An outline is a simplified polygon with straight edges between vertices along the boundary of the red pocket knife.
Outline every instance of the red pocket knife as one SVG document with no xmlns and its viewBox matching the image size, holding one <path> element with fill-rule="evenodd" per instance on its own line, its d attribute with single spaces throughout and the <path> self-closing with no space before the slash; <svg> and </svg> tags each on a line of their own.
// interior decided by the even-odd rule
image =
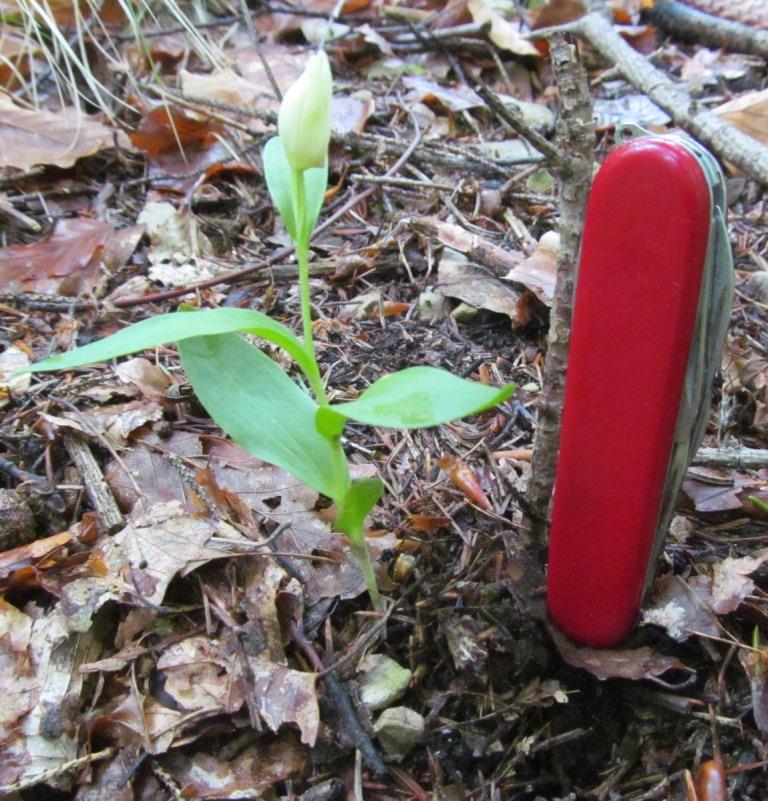
<svg viewBox="0 0 768 801">
<path fill-rule="evenodd" d="M 650 135 L 633 124 L 617 128 L 618 146 L 606 159 L 595 179 L 588 202 L 576 288 L 560 445 L 553 503 L 547 586 L 549 613 L 559 628 L 577 642 L 594 647 L 611 647 L 626 637 L 635 626 L 641 601 L 654 572 L 684 474 L 705 432 L 712 383 L 719 364 L 731 308 L 733 269 L 725 222 L 726 206 L 723 176 L 714 158 L 697 143 L 683 137 Z"/>
</svg>

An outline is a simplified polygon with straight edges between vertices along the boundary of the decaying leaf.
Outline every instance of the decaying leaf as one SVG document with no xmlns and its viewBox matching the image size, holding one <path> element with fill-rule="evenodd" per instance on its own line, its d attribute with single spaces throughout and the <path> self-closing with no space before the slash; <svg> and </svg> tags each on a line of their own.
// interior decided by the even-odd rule
<svg viewBox="0 0 768 801">
<path fill-rule="evenodd" d="M 249 678 L 253 686 L 253 703 L 259 715 L 275 733 L 285 722 L 298 725 L 303 743 L 314 745 L 319 729 L 319 709 L 316 692 L 316 674 L 295 670 L 287 666 L 282 646 L 282 634 L 277 612 L 277 597 L 285 577 L 283 569 L 270 559 L 258 559 L 245 568 L 243 603 L 248 615 L 242 639 L 243 649 L 249 670 Z M 292 594 L 300 594 L 299 586 L 295 579 L 288 585 Z"/>
<path fill-rule="evenodd" d="M 725 558 L 714 566 L 711 603 L 712 609 L 719 614 L 725 614 L 735 611 L 748 595 L 752 593 L 755 587 L 754 582 L 750 577 L 756 571 L 768 560 L 768 548 L 756 553 L 752 556 L 740 558 Z"/>
<path fill-rule="evenodd" d="M 76 728 L 72 724 L 71 716 L 78 707 L 82 683 L 77 666 L 90 655 L 94 640 L 90 634 L 69 634 L 60 608 L 34 620 L 5 602 L 0 600 L 0 660 L 3 670 L 5 695 L 0 720 L 0 730 L 5 736 L 3 759 L 0 765 L 0 784 L 5 785 L 18 781 L 27 781 L 47 771 L 59 768 L 76 757 L 78 744 Z"/>
<path fill-rule="evenodd" d="M 293 736 L 286 735 L 268 742 L 259 742 L 238 753 L 236 759 L 222 760 L 218 755 L 204 752 L 191 754 L 175 751 L 164 758 L 163 765 L 177 782 L 183 797 L 199 799 L 203 801 L 216 801 L 227 799 L 261 799 L 278 782 L 299 777 L 306 769 L 309 761 L 306 751 Z"/>
<path fill-rule="evenodd" d="M 756 725 L 761 732 L 768 733 L 768 653 L 763 650 L 744 650 L 740 649 L 738 653 L 739 659 L 749 680 L 752 699 L 752 712 Z"/>
<path fill-rule="evenodd" d="M 768 503 L 768 481 L 764 478 L 697 466 L 689 469 L 687 476 L 682 485 L 682 493 L 689 499 L 697 513 L 716 519 L 726 519 L 730 517 L 746 515 L 766 520 L 768 516 L 760 507 L 751 501 L 750 496 Z"/>
<path fill-rule="evenodd" d="M 0 167 L 11 167 L 25 171 L 36 165 L 52 165 L 62 168 L 70 167 L 80 158 L 91 155 L 114 145 L 116 132 L 78 110 L 71 108 L 55 112 L 28 109 L 17 106 L 6 94 L 0 94 Z"/>
<path fill-rule="evenodd" d="M 768 89 L 748 92 L 714 108 L 714 112 L 738 129 L 764 144 L 768 144 Z"/>
<path fill-rule="evenodd" d="M 103 287 L 110 271 L 115 271 L 124 265 L 137 245 L 143 231 L 141 225 L 117 230 L 107 223 L 84 217 L 58 220 L 52 231 L 37 243 L 11 246 L 0 249 L 0 290 L 8 292 L 32 292 L 48 294 L 74 295 L 98 293 Z"/>
<path fill-rule="evenodd" d="M 244 691 L 242 671 L 236 647 L 233 641 L 234 633 L 226 631 L 223 637 L 214 639 L 203 635 L 190 637 L 172 645 L 165 649 L 158 660 L 156 667 L 163 679 L 165 692 L 174 700 L 179 708 L 188 712 L 213 709 L 230 714 L 240 709 L 244 702 Z"/>
<path fill-rule="evenodd" d="M 707 576 L 695 576 L 687 581 L 678 576 L 668 574 L 659 578 L 654 585 L 652 597 L 649 603 L 643 611 L 643 623 L 662 626 L 673 639 L 684 641 L 695 633 L 713 636 L 720 636 L 720 628 L 711 605 L 712 579 Z"/>
<path fill-rule="evenodd" d="M 572 666 L 586 670 L 599 679 L 619 678 L 633 680 L 647 679 L 668 688 L 679 688 L 688 685 L 695 672 L 687 667 L 676 658 L 658 654 L 649 647 L 622 650 L 616 649 L 595 649 L 578 646 L 553 626 L 549 624 L 548 631 L 563 658 Z M 661 678 L 666 673 L 673 670 L 688 673 L 687 678 L 677 683 L 670 683 Z"/>
<path fill-rule="evenodd" d="M 104 575 L 75 579 L 63 588 L 62 606 L 67 616 L 67 624 L 72 631 L 84 631 L 89 628 L 92 615 L 109 600 L 120 600 L 133 605 L 159 605 L 163 600 L 167 587 L 176 574 L 185 575 L 211 560 L 229 556 L 231 551 L 224 547 L 219 547 L 210 541 L 216 536 L 236 541 L 243 538 L 236 530 L 224 522 L 218 523 L 189 514 L 177 500 L 162 504 L 154 504 L 149 511 L 134 512 L 128 525 L 114 537 L 101 539 L 98 549 L 105 568 Z"/>
</svg>

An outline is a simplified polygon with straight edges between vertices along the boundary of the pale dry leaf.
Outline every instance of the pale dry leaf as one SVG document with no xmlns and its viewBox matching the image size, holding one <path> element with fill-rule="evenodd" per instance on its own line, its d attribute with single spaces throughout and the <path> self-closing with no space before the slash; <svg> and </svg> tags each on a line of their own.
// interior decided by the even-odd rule
<svg viewBox="0 0 768 801">
<path fill-rule="evenodd" d="M 732 20 L 764 29 L 768 28 L 768 6 L 764 0 L 686 0 L 686 4 L 712 15 Z"/>
<path fill-rule="evenodd" d="M 755 572 L 768 560 L 768 549 L 764 549 L 751 556 L 739 558 L 726 558 L 714 566 L 711 605 L 713 610 L 719 614 L 725 614 L 735 611 L 739 606 L 754 589 L 754 581 L 749 577 Z"/>
<path fill-rule="evenodd" d="M 16 639 L 17 648 L 30 633 L 23 649 L 24 662 L 21 677 L 23 681 L 33 681 L 26 690 L 34 705 L 17 719 L 13 738 L 5 743 L 0 771 L 0 784 L 31 780 L 43 773 L 59 768 L 77 756 L 78 741 L 76 732 L 71 723 L 71 716 L 79 706 L 82 681 L 78 668 L 80 664 L 95 655 L 96 644 L 91 634 L 70 634 L 62 610 L 56 606 L 51 612 L 28 623 L 15 615 L 14 627 L 20 627 Z M 4 686 L 14 686 L 11 680 L 14 675 L 5 673 Z M 60 780 L 62 788 L 68 789 L 71 781 L 64 775 Z M 0 642 L 0 654 L 4 651 L 8 640 L 4 636 Z"/>
<path fill-rule="evenodd" d="M 152 401 L 159 403 L 165 399 L 165 394 L 171 384 L 171 380 L 167 372 L 157 365 L 141 357 L 135 357 L 121 363 L 115 368 L 115 372 L 120 381 L 136 386 L 143 396 Z"/>
<path fill-rule="evenodd" d="M 714 108 L 713 112 L 744 133 L 768 146 L 768 89 L 758 91 L 750 91 Z"/>
<path fill-rule="evenodd" d="M 115 132 L 103 124 L 72 108 L 54 112 L 42 110 L 31 110 L 18 106 L 6 95 L 0 93 L 0 167 L 28 170 L 37 165 L 52 165 L 61 168 L 71 167 L 79 158 L 91 155 L 114 145 Z"/>
<path fill-rule="evenodd" d="M 97 407 L 81 412 L 64 412 L 62 417 L 83 427 L 88 435 L 92 437 L 100 435 L 105 437 L 114 444 L 120 446 L 125 446 L 134 432 L 151 422 L 160 421 L 163 417 L 163 409 L 158 403 L 144 399 L 118 404 L 110 404 Z"/>
<path fill-rule="evenodd" d="M 224 713 L 231 714 L 240 709 L 244 702 L 242 672 L 235 645 L 231 641 L 235 635 L 228 631 L 222 637 L 194 636 L 168 646 L 158 660 L 156 667 L 164 681 L 164 690 L 176 703 L 178 707 L 189 712 L 215 708 Z"/>
<path fill-rule="evenodd" d="M 138 696 L 133 692 L 129 692 L 114 709 L 95 719 L 94 723 L 102 730 L 109 730 L 111 734 L 121 746 L 140 746 L 150 754 L 164 754 L 182 732 L 182 728 L 187 717 L 183 712 L 164 706 L 151 695 Z"/>
<path fill-rule="evenodd" d="M 31 373 L 26 373 L 19 375 L 13 375 L 18 371 L 28 367 L 30 363 L 29 355 L 23 350 L 14 345 L 9 345 L 0 355 L 0 402 L 6 400 L 10 394 L 22 393 L 27 390 L 31 382 Z"/>
<path fill-rule="evenodd" d="M 490 23 L 489 39 L 500 49 L 522 56 L 531 56 L 538 57 L 540 53 L 531 41 L 523 37 L 520 25 L 505 18 L 505 15 L 513 15 L 517 13 L 515 5 L 507 0 L 469 0 L 467 7 L 475 23 L 479 24 Z"/>
<path fill-rule="evenodd" d="M 533 253 L 508 272 L 505 279 L 522 285 L 531 290 L 541 302 L 548 306 L 553 304 L 557 267 L 557 260 L 560 241 L 559 233 L 552 231 L 544 234 L 539 241 Z"/>
</svg>

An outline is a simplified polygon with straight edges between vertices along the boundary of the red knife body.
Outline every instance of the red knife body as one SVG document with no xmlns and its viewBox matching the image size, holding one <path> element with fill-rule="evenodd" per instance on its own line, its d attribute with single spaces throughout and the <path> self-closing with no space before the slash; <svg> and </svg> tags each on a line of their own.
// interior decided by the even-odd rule
<svg viewBox="0 0 768 801">
<path fill-rule="evenodd" d="M 550 614 L 558 626 L 574 640 L 593 647 L 611 647 L 627 636 L 635 624 L 654 547 L 667 474 L 695 326 L 713 212 L 711 187 L 697 157 L 679 142 L 656 137 L 639 138 L 613 150 L 597 174 L 588 203 L 576 289 L 560 445 L 553 504 L 547 591 Z"/>
</svg>

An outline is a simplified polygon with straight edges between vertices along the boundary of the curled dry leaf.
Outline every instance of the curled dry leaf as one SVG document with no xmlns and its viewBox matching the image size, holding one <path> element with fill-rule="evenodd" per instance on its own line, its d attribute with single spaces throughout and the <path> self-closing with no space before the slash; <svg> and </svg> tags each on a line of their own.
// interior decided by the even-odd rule
<svg viewBox="0 0 768 801">
<path fill-rule="evenodd" d="M 658 654 L 649 647 L 644 647 L 633 649 L 595 649 L 578 646 L 552 625 L 548 625 L 549 632 L 558 650 L 567 663 L 574 667 L 586 670 L 599 679 L 619 678 L 631 680 L 647 679 L 668 688 L 679 689 L 689 684 L 695 673 L 692 669 L 688 668 L 676 658 Z M 688 673 L 687 678 L 677 683 L 670 683 L 660 678 L 666 673 L 673 670 Z"/>
<path fill-rule="evenodd" d="M 441 458 L 438 463 L 441 468 L 446 471 L 451 482 L 465 494 L 470 502 L 489 511 L 492 507 L 476 473 L 465 461 L 450 455 Z"/>
<path fill-rule="evenodd" d="M 460 300 L 474 307 L 488 310 L 497 313 L 507 315 L 515 326 L 521 326 L 528 320 L 528 316 L 519 303 L 520 295 L 485 268 L 471 262 L 463 254 L 445 247 L 438 268 L 438 288 L 443 295 Z"/>
<path fill-rule="evenodd" d="M 531 42 L 522 35 L 522 27 L 519 20 L 513 22 L 506 17 L 517 15 L 517 7 L 507 0 L 469 0 L 467 7 L 475 23 L 481 24 L 490 23 L 489 39 L 500 49 L 522 56 L 540 56 L 539 51 Z"/>
<path fill-rule="evenodd" d="M 559 233 L 553 231 L 543 234 L 532 254 L 510 270 L 505 277 L 509 281 L 521 284 L 532 291 L 540 301 L 549 307 L 553 302 L 557 269 L 557 260 L 560 241 Z"/>
<path fill-rule="evenodd" d="M 22 245 L 15 245 L 0 249 L 0 291 L 70 295 L 98 293 L 107 280 L 107 271 L 115 271 L 125 264 L 137 245 L 143 230 L 140 225 L 118 230 L 107 223 L 84 217 L 58 220 L 52 231 L 37 243 Z"/>
<path fill-rule="evenodd" d="M 116 132 L 78 110 L 72 108 L 54 112 L 22 108 L 13 103 L 5 94 L 0 94 L 0 167 L 10 167 L 26 171 L 36 165 L 51 165 L 62 168 L 70 167 L 80 158 L 91 155 L 114 145 Z"/>
</svg>

